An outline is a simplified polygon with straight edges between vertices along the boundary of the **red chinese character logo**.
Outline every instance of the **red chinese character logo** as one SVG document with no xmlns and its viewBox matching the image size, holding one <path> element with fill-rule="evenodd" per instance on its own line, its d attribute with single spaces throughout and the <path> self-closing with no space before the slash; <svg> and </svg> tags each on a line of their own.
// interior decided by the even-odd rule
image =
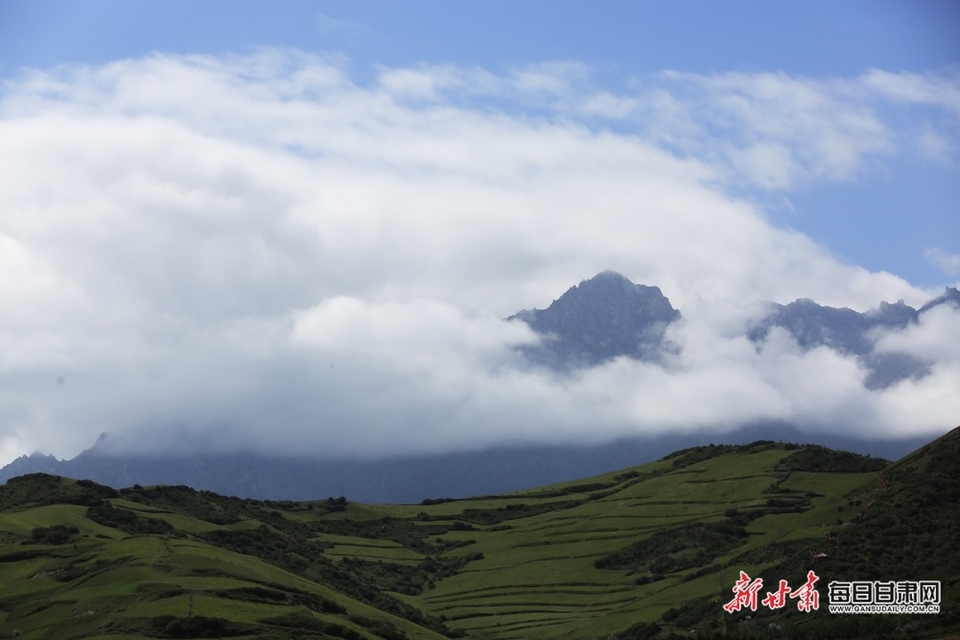
<svg viewBox="0 0 960 640">
<path fill-rule="evenodd" d="M 787 601 L 787 597 L 791 594 L 791 590 L 786 580 L 781 579 L 779 582 L 779 589 L 775 592 L 768 592 L 766 596 L 761 603 L 772 610 L 775 609 L 783 608 Z"/>
<path fill-rule="evenodd" d="M 761 577 L 752 581 L 747 573 L 740 571 L 740 578 L 735 584 L 732 590 L 735 594 L 735 598 L 722 607 L 729 613 L 739 610 L 744 607 L 748 607 L 753 611 L 757 611 L 757 593 L 762 587 L 763 583 Z"/>
<path fill-rule="evenodd" d="M 813 585 L 820 579 L 812 570 L 807 573 L 807 582 L 788 596 L 791 598 L 798 598 L 797 606 L 799 611 L 806 612 L 817 610 L 819 607 L 819 594 Z"/>
</svg>

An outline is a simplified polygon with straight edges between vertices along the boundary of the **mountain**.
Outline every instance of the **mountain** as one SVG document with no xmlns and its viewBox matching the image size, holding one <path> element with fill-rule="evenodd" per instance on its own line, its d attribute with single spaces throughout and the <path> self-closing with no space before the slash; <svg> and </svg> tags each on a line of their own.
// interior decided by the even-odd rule
<svg viewBox="0 0 960 640">
<path fill-rule="evenodd" d="M 904 353 L 873 353 L 877 331 L 903 329 L 918 321 L 919 312 L 901 301 L 894 304 L 883 302 L 877 309 L 866 312 L 857 312 L 848 308 L 822 306 L 809 299 L 801 299 L 786 305 L 772 305 L 770 313 L 751 328 L 747 336 L 755 343 L 763 342 L 772 327 L 779 327 L 789 332 L 801 347 L 807 350 L 818 347 L 827 347 L 845 355 L 857 356 L 860 361 L 870 372 L 865 382 L 868 389 L 881 389 L 906 378 L 922 378 L 930 372 L 930 363 Z"/>
<path fill-rule="evenodd" d="M 181 484 L 230 495 L 262 499 L 312 499 L 341 495 L 372 503 L 410 503 L 433 497 L 457 498 L 500 493 L 586 476 L 652 460 L 668 451 L 704 443 L 739 444 L 756 439 L 803 440 L 830 447 L 896 458 L 918 445 L 916 438 L 886 443 L 837 438 L 828 434 L 804 434 L 780 422 L 746 426 L 724 434 L 694 433 L 631 438 L 600 446 L 530 446 L 371 460 L 271 457 L 254 453 L 134 456 L 111 453 L 99 444 L 72 459 L 60 461 L 38 453 L 15 460 L 0 470 L 0 481 L 25 473 L 40 472 L 88 478 L 112 487 L 140 484 Z M 507 320 L 526 322 L 544 338 L 542 345 L 524 350 L 533 362 L 562 371 L 596 365 L 620 356 L 655 362 L 672 347 L 664 338 L 666 328 L 681 316 L 658 287 L 635 284 L 617 272 L 605 271 L 572 287 L 546 309 L 521 311 Z M 930 364 L 903 353 L 877 353 L 874 348 L 878 330 L 900 330 L 916 323 L 935 307 L 960 304 L 960 292 L 952 288 L 917 310 L 903 303 L 881 303 L 878 308 L 864 313 L 819 305 L 811 300 L 798 300 L 786 305 L 771 305 L 769 312 L 750 329 L 747 336 L 759 345 L 776 326 L 790 333 L 802 348 L 827 347 L 858 358 L 871 372 L 865 383 L 871 388 L 883 388 L 905 378 L 926 376 Z"/>
<path fill-rule="evenodd" d="M 861 441 L 824 434 L 805 434 L 783 423 L 765 422 L 721 434 L 702 432 L 627 438 L 603 445 L 587 445 L 502 447 L 479 451 L 362 460 L 350 459 L 318 459 L 268 456 L 254 453 L 137 456 L 114 453 L 103 447 L 103 435 L 95 446 L 66 461 L 38 454 L 18 458 L 0 470 L 0 482 L 24 474 L 39 472 L 92 480 L 111 487 L 160 484 L 183 485 L 244 498 L 305 500 L 341 496 L 369 503 L 416 503 L 428 498 L 456 498 L 503 493 L 597 474 L 654 460 L 673 450 L 706 444 L 740 444 L 759 439 L 790 441 L 802 440 L 880 457 L 898 458 L 924 442 L 917 438 L 882 442 Z"/>
<path fill-rule="evenodd" d="M 850 309 L 822 306 L 809 299 L 800 299 L 786 305 L 773 305 L 769 314 L 752 328 L 749 334 L 750 340 L 757 341 L 765 339 L 770 329 L 775 326 L 788 330 L 803 348 L 826 346 L 842 353 L 863 356 L 869 354 L 873 348 L 873 341 L 868 334 L 875 329 L 902 329 L 917 322 L 918 312 L 901 301 L 895 304 L 883 303 L 874 311 L 861 313 Z"/>
<path fill-rule="evenodd" d="M 749 425 L 724 434 L 680 433 L 625 439 L 605 445 L 530 446 L 369 460 L 272 457 L 254 453 L 134 456 L 113 453 L 100 442 L 69 461 L 37 453 L 19 458 L 0 470 L 0 481 L 22 474 L 40 472 L 87 478 L 115 488 L 137 484 L 183 484 L 224 494 L 259 499 L 314 499 L 339 495 L 372 503 L 410 503 L 433 497 L 457 498 L 506 492 L 587 476 L 655 459 L 668 451 L 706 443 L 739 444 L 760 438 L 778 440 L 803 440 L 826 446 L 896 458 L 918 445 L 916 438 L 886 443 L 837 438 L 828 434 L 804 434 L 781 422 Z M 605 271 L 572 287 L 546 309 L 521 311 L 507 320 L 526 322 L 545 339 L 541 345 L 524 351 L 532 361 L 561 370 L 597 365 L 619 356 L 655 362 L 671 346 L 664 338 L 665 329 L 681 315 L 657 287 L 635 284 L 617 272 Z M 802 348 L 827 347 L 858 358 L 871 372 L 866 382 L 869 388 L 882 388 L 905 378 L 926 376 L 930 365 L 906 354 L 877 353 L 874 349 L 877 331 L 908 328 L 940 305 L 960 305 L 960 292 L 952 288 L 917 310 L 903 303 L 885 304 L 865 313 L 822 306 L 809 299 L 784 305 L 771 305 L 769 313 L 749 330 L 748 337 L 759 345 L 776 326 L 790 333 Z"/>
<path fill-rule="evenodd" d="M 682 316 L 657 286 L 636 285 L 618 272 L 605 271 L 572 287 L 545 309 L 522 310 L 506 320 L 526 322 L 543 339 L 540 345 L 520 349 L 532 363 L 560 371 L 595 366 L 617 357 L 626 357 L 656 363 L 665 352 L 676 348 L 665 340 L 666 328 Z M 907 353 L 875 352 L 876 341 L 883 331 L 901 330 L 917 323 L 923 314 L 940 305 L 948 304 L 960 307 L 960 290 L 947 288 L 944 294 L 924 305 L 918 310 L 900 301 L 895 303 L 881 302 L 878 308 L 865 312 L 820 305 L 811 299 L 799 299 L 786 305 L 770 304 L 768 312 L 748 328 L 747 337 L 756 344 L 763 342 L 775 326 L 787 330 L 804 350 L 827 347 L 845 355 L 855 356 L 870 373 L 865 382 L 868 389 L 882 389 L 908 378 L 919 379 L 929 374 L 932 364 Z"/>
<path fill-rule="evenodd" d="M 790 333 L 801 347 L 807 350 L 819 347 L 827 347 L 845 355 L 856 356 L 870 372 L 865 385 L 870 389 L 881 389 L 908 378 L 919 379 L 929 374 L 931 363 L 905 353 L 877 353 L 874 349 L 878 337 L 884 331 L 901 330 L 918 323 L 924 314 L 941 305 L 960 306 L 960 291 L 948 287 L 943 295 L 925 304 L 918 310 L 900 301 L 896 303 L 881 302 L 878 308 L 865 312 L 858 312 L 850 309 L 822 306 L 809 299 L 800 299 L 786 305 L 772 304 L 768 313 L 748 330 L 748 338 L 757 344 L 766 339 L 772 327 L 779 327 Z"/>
<path fill-rule="evenodd" d="M 960 631 L 960 427 L 893 463 L 822 447 L 759 441 L 744 445 L 690 447 L 644 465 L 528 491 L 463 500 L 430 500 L 418 505 L 368 505 L 335 498 L 312 502 L 243 500 L 177 486 L 114 488 L 42 474 L 15 477 L 0 488 L 0 637 L 80 638 L 293 637 L 305 639 L 582 638 L 752 637 L 761 638 L 945 638 Z M 939 615 L 842 615 L 829 613 L 830 582 L 871 581 L 940 581 Z M 725 611 L 742 571 L 763 581 L 757 600 L 777 590 L 780 579 L 797 591 L 813 571 L 819 607 L 804 612 L 791 597 L 783 607 Z"/>
<path fill-rule="evenodd" d="M 9 478 L 30 473 L 46 473 L 56 475 L 70 475 L 63 473 L 68 469 L 65 465 L 66 461 L 58 460 L 54 455 L 45 455 L 39 452 L 35 452 L 29 456 L 21 456 L 0 469 L 0 482 L 5 481 Z M 83 473 L 76 477 L 86 477 Z"/>
<path fill-rule="evenodd" d="M 674 308 L 658 287 L 635 284 L 615 271 L 605 271 L 572 287 L 546 309 L 523 310 L 508 318 L 509 321 L 522 320 L 545 339 L 540 347 L 526 349 L 525 353 L 531 360 L 554 368 L 587 367 L 596 365 L 617 357 L 623 356 L 649 361 L 657 361 L 664 346 L 664 334 L 668 325 L 680 318 L 680 312 Z"/>
<path fill-rule="evenodd" d="M 953 287 L 947 287 L 944 293 L 940 296 L 923 305 L 920 309 L 920 313 L 923 313 L 935 307 L 942 305 L 951 305 L 960 309 L 960 290 Z"/>
</svg>

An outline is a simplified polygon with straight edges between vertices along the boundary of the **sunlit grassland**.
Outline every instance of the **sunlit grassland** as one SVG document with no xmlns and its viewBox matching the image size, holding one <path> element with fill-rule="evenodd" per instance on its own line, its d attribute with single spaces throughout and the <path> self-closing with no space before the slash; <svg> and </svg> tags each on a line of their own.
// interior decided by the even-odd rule
<svg viewBox="0 0 960 640">
<path fill-rule="evenodd" d="M 640 620 L 654 620 L 679 601 L 714 595 L 720 598 L 721 570 L 684 581 L 691 570 L 670 574 L 650 584 L 636 585 L 637 576 L 628 572 L 597 569 L 594 560 L 642 539 L 665 526 L 724 519 L 728 510 L 762 508 L 770 497 L 765 491 L 779 481 L 784 489 L 820 493 L 804 513 L 777 513 L 760 517 L 749 524 L 750 535 L 740 547 L 715 559 L 719 563 L 729 563 L 746 551 L 769 542 L 793 538 L 817 539 L 823 535 L 823 525 L 835 517 L 840 497 L 869 478 L 868 474 L 805 474 L 789 485 L 792 475 L 774 468 L 792 452 L 777 449 L 744 455 L 715 457 L 674 471 L 663 461 L 656 465 L 664 474 L 653 476 L 649 465 L 636 470 L 650 475 L 624 479 L 613 474 L 565 485 L 571 487 L 592 483 L 617 485 L 597 489 L 598 498 L 571 507 L 507 521 L 506 526 L 478 527 L 476 531 L 448 533 L 447 538 L 476 540 L 466 550 L 483 552 L 483 557 L 419 597 L 425 609 L 450 618 L 450 626 L 470 631 L 473 636 L 494 638 L 563 636 L 594 637 L 605 628 L 612 633 Z M 532 504 L 539 495 L 557 493 L 564 484 L 508 496 L 512 499 Z M 474 507 L 467 501 L 421 507 L 432 516 L 442 507 L 445 515 L 454 515 L 454 505 L 462 511 Z M 737 567 L 757 571 L 765 566 L 742 563 Z M 735 569 L 727 567 L 727 583 Z"/>
<path fill-rule="evenodd" d="M 345 557 L 374 561 L 383 561 L 401 564 L 415 564 L 422 560 L 425 556 L 409 550 L 398 544 L 394 546 L 383 546 L 359 544 L 338 544 L 324 552 L 325 556 L 332 559 L 339 559 Z"/>
<path fill-rule="evenodd" d="M 113 500 L 113 505 L 126 508 L 146 516 L 159 519 L 169 523 L 176 529 L 190 533 L 196 533 L 224 528 L 223 527 L 191 516 L 164 509 L 158 509 L 145 506 L 141 504 L 121 499 Z M 260 523 L 249 523 L 254 527 Z"/>
<path fill-rule="evenodd" d="M 233 637 L 287 637 L 291 628 L 303 638 L 353 637 L 380 638 L 440 638 L 439 631 L 479 638 L 606 638 L 641 622 L 656 622 L 683 633 L 720 629 L 726 622 L 721 606 L 741 569 L 755 576 L 767 570 L 799 572 L 841 530 L 849 530 L 862 510 L 861 494 L 877 491 L 876 461 L 768 442 L 738 447 L 704 447 L 679 452 L 657 462 L 594 477 L 498 496 L 448 500 L 440 496 L 414 505 L 368 505 L 332 499 L 309 502 L 237 500 L 175 487 L 136 488 L 104 496 L 97 511 L 80 504 L 42 504 L 25 499 L 26 489 L 6 500 L 13 506 L 0 514 L 0 585 L 0 635 L 18 629 L 27 637 L 171 637 L 151 626 L 171 616 L 183 621 L 190 614 L 247 625 Z M 55 524 L 77 528 L 67 542 L 39 544 Z M 78 500 L 79 488 L 66 482 L 46 489 Z M 693 613 L 675 626 L 670 623 L 689 602 Z"/>
<path fill-rule="evenodd" d="M 327 620 L 362 635 L 365 631 L 345 614 L 320 614 L 300 605 L 277 604 L 244 601 L 222 595 L 234 591 L 254 588 L 315 594 L 343 606 L 350 615 L 386 620 L 412 638 L 437 638 L 441 636 L 344 596 L 337 591 L 292 574 L 255 557 L 224 550 L 196 540 L 148 535 L 134 535 L 111 540 L 81 536 L 75 544 L 62 548 L 31 544 L 4 545 L 22 552 L 52 550 L 58 553 L 20 562 L 0 564 L 4 598 L 34 594 L 40 604 L 21 609 L 15 606 L 0 619 L 0 633 L 16 631 L 20 638 L 92 637 L 107 619 L 115 628 L 128 631 L 98 636 L 113 638 L 143 637 L 143 621 L 166 615 L 184 617 L 190 614 L 256 625 L 261 621 L 295 613 L 307 619 Z M 68 565 L 92 571 L 65 584 L 56 580 L 56 571 Z M 20 523 L 50 523 L 50 507 L 43 507 L 41 517 L 20 517 Z"/>
<path fill-rule="evenodd" d="M 57 524 L 77 527 L 81 533 L 93 536 L 101 535 L 111 538 L 118 537 L 118 531 L 93 522 L 86 518 L 86 506 L 56 504 L 37 507 L 27 510 L 8 513 L 0 513 L 0 531 L 5 531 L 21 534 L 26 534 L 36 527 L 49 527 Z"/>
</svg>

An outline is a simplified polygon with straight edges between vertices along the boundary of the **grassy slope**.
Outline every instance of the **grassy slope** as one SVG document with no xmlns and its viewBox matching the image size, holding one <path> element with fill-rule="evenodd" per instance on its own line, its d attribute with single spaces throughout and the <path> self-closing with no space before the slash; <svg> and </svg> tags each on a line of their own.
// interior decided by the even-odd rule
<svg viewBox="0 0 960 640">
<path fill-rule="evenodd" d="M 508 522 L 509 529 L 455 534 L 478 541 L 469 549 L 482 551 L 484 559 L 420 597 L 426 609 L 449 617 L 453 626 L 490 638 L 567 636 L 600 637 L 623 630 L 639 621 L 654 621 L 679 602 L 718 594 L 721 569 L 693 578 L 702 566 L 668 572 L 661 576 L 628 570 L 602 570 L 593 565 L 599 558 L 641 540 L 665 527 L 676 528 L 687 523 L 725 521 L 728 509 L 746 513 L 771 510 L 766 506 L 772 495 L 763 492 L 776 482 L 787 489 L 793 475 L 773 468 L 793 452 L 771 445 L 771 449 L 752 453 L 733 452 L 673 470 L 671 463 L 642 466 L 637 471 L 662 474 L 650 477 L 617 479 L 617 473 L 589 480 L 593 483 L 613 485 L 585 494 L 569 494 L 586 500 L 574 507 Z M 801 513 L 770 513 L 745 524 L 749 535 L 733 550 L 710 559 L 708 564 L 729 564 L 734 557 L 770 543 L 799 538 L 821 538 L 827 526 L 836 519 L 835 505 L 842 495 L 874 474 L 822 474 L 815 484 L 825 495 L 810 500 Z M 560 485 L 522 496 L 526 504 L 536 504 L 538 496 L 571 489 Z M 755 565 L 737 563 L 736 567 L 756 571 L 772 562 Z M 735 569 L 728 568 L 723 580 L 732 584 Z M 636 584 L 642 576 L 652 579 L 645 585 Z"/>
<path fill-rule="evenodd" d="M 0 548 L 0 633 L 26 638 L 131 637 L 196 637 L 169 626 L 189 614 L 192 599 L 194 616 L 212 618 L 211 634 L 263 637 L 346 638 L 375 637 L 438 638 L 442 636 L 258 558 L 221 548 L 195 536 L 213 531 L 248 531 L 262 524 L 249 518 L 225 525 L 214 524 L 190 515 L 116 498 L 109 501 L 148 517 L 171 523 L 176 530 L 162 534 L 136 535 L 96 523 L 87 518 L 87 506 L 55 503 L 77 487 L 71 480 L 26 476 L 9 482 L 5 493 L 20 492 L 25 500 L 0 512 L 0 529 L 5 543 Z M 36 527 L 73 526 L 78 530 L 65 544 L 34 544 L 30 534 Z M 217 631 L 217 618 L 231 622 Z M 52 487 L 44 480 L 54 480 L 61 487 Z"/>
<path fill-rule="evenodd" d="M 698 627 L 701 636 L 723 630 L 767 634 L 771 621 L 798 638 L 822 628 L 821 637 L 868 637 L 906 627 L 910 636 L 933 636 L 958 625 L 951 612 L 922 621 L 883 615 L 884 629 L 837 616 L 760 612 L 751 620 L 721 612 L 739 570 L 764 576 L 768 586 L 785 577 L 794 585 L 811 565 L 809 550 L 830 554 L 815 567 L 823 578 L 943 579 L 946 609 L 955 608 L 960 572 L 958 553 L 960 430 L 883 471 L 892 484 L 884 489 L 877 478 L 878 461 L 775 443 L 693 449 L 630 470 L 508 495 L 413 505 L 258 502 L 169 487 L 125 490 L 115 496 L 106 489 L 38 475 L 12 480 L 0 492 L 0 633 L 25 632 L 23 637 L 162 636 L 158 616 L 185 616 L 193 590 L 194 614 L 230 620 L 243 637 L 321 637 L 442 637 L 436 632 L 480 638 L 643 637 L 656 622 L 663 634 Z M 31 544 L 35 529 L 60 524 L 79 530 L 65 545 Z M 923 548 L 937 550 L 936 562 L 919 561 Z M 95 506 L 101 499 L 115 506 L 113 512 Z"/>
</svg>

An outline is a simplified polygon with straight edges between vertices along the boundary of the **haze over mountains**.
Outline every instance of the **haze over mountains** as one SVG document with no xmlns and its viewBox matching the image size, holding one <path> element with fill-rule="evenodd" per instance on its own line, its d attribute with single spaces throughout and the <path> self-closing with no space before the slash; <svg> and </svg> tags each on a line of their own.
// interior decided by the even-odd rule
<svg viewBox="0 0 960 640">
<path fill-rule="evenodd" d="M 960 311 L 949 303 L 918 311 L 954 279 L 953 217 L 904 243 L 907 229 L 897 233 L 898 251 L 878 249 L 878 233 L 910 211 L 911 229 L 927 207 L 899 199 L 870 207 L 890 175 L 931 174 L 935 164 L 918 165 L 914 145 L 936 133 L 954 145 L 951 103 L 925 100 L 950 94 L 952 76 L 848 70 L 840 77 L 718 72 L 601 78 L 600 69 L 520 60 L 511 68 L 463 65 L 358 69 L 306 51 L 269 49 L 246 54 L 183 55 L 167 52 L 77 67 L 39 68 L 6 84 L 2 96 L 6 179 L 0 193 L 0 294 L 0 465 L 37 450 L 72 459 L 108 431 L 101 448 L 117 455 L 241 455 L 369 460 L 539 446 L 598 446 L 626 439 L 683 436 L 719 438 L 747 424 L 789 423 L 810 437 L 826 433 L 867 440 L 935 437 L 960 416 Z M 629 328 L 624 343 L 587 325 L 569 335 L 531 310 L 527 322 L 503 320 L 533 306 L 544 311 L 572 285 L 608 267 L 653 288 L 680 317 Z M 866 355 L 823 346 L 806 347 L 779 324 L 752 342 L 749 331 L 770 314 L 761 301 L 789 304 L 800 297 L 858 313 L 902 299 L 919 313 L 915 323 L 869 330 Z M 926 247 L 944 270 L 917 276 L 898 256 L 918 263 Z M 810 198 L 856 183 L 857 201 Z M 807 223 L 837 217 L 826 236 Z"/>
<path fill-rule="evenodd" d="M 369 502 L 414 502 L 433 497 L 459 497 L 515 490 L 612 470 L 649 461 L 680 448 L 713 442 L 738 443 L 760 439 L 810 442 L 894 459 L 926 441 L 923 437 L 863 440 L 836 433 L 805 433 L 786 422 L 772 420 L 745 422 L 719 432 L 712 430 L 679 431 L 624 438 L 601 444 L 518 445 L 435 454 L 390 456 L 377 459 L 356 459 L 348 457 L 288 456 L 248 452 L 218 454 L 200 450 L 175 453 L 129 454 L 111 446 L 111 436 L 103 436 L 94 447 L 67 461 L 40 454 L 20 457 L 0 471 L 0 480 L 36 471 L 86 478 L 113 486 L 140 484 L 184 484 L 227 494 L 264 498 L 306 499 L 338 495 Z M 530 367 L 550 370 L 561 376 L 573 376 L 620 358 L 668 368 L 683 355 L 681 346 L 670 340 L 670 329 L 684 318 L 657 286 L 635 284 L 617 272 L 605 271 L 571 288 L 546 308 L 520 311 L 506 321 L 527 323 L 541 341 L 516 347 Z M 786 332 L 804 353 L 821 348 L 845 357 L 854 356 L 869 372 L 864 384 L 871 389 L 881 389 L 929 375 L 934 363 L 909 353 L 877 347 L 886 339 L 920 323 L 926 315 L 941 307 L 960 308 L 960 291 L 950 288 L 941 296 L 916 309 L 901 302 L 880 304 L 877 309 L 865 312 L 822 306 L 811 300 L 799 300 L 786 305 L 770 304 L 765 314 L 744 329 L 744 335 L 759 351 L 775 331 Z"/>
</svg>

